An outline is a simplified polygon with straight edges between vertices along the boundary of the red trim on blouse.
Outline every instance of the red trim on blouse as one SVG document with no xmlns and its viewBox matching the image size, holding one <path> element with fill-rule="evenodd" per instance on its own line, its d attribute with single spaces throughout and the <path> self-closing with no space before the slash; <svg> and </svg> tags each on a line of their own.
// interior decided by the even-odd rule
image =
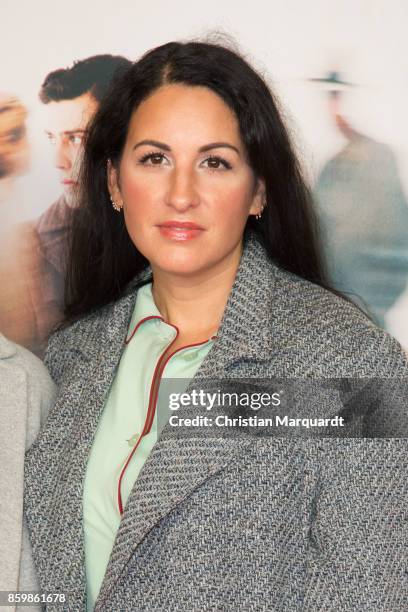
<svg viewBox="0 0 408 612">
<path fill-rule="evenodd" d="M 160 384 L 163 372 L 170 358 L 180 351 L 207 343 L 209 340 L 183 346 L 170 353 L 167 358 L 163 361 L 163 357 L 175 341 L 179 335 L 179 330 L 174 324 L 166 323 L 176 330 L 176 335 L 170 344 L 166 348 L 160 356 L 156 364 L 151 383 L 150 388 L 148 408 L 143 429 L 136 444 L 129 455 L 119 477 L 117 498 L 120 515 L 123 516 L 123 506 L 121 492 L 121 484 L 126 470 L 131 460 L 143 437 L 150 432 L 154 419 L 155 415 Z M 157 319 L 164 320 L 161 316 L 153 315 L 144 318 L 138 323 L 129 338 L 126 337 L 125 344 L 129 343 L 142 323 L 148 320 Z M 209 339 L 217 339 L 216 334 Z"/>
<path fill-rule="evenodd" d="M 130 337 L 125 339 L 125 345 L 126 345 L 131 341 L 135 334 L 138 329 L 142 323 L 148 320 L 157 319 L 164 321 L 163 317 L 162 317 L 158 315 L 152 315 L 145 317 L 140 320 L 135 327 Z"/>
</svg>

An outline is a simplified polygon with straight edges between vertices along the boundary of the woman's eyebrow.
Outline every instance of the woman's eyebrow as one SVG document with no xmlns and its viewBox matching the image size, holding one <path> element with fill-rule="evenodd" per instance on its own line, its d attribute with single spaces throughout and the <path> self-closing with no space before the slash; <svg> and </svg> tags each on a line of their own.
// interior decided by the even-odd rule
<svg viewBox="0 0 408 612">
<path fill-rule="evenodd" d="M 171 151 L 171 149 L 167 144 L 154 140 L 146 139 L 139 142 L 134 145 L 132 150 L 134 150 L 139 147 L 145 145 L 156 146 L 154 147 L 160 148 L 167 151 Z"/>
<path fill-rule="evenodd" d="M 203 146 L 198 149 L 200 153 L 208 151 L 215 148 L 229 148 L 235 151 L 240 156 L 240 152 L 238 148 L 231 144 L 226 142 L 214 142 Z M 171 151 L 171 147 L 168 145 L 159 141 L 148 139 L 146 139 L 139 142 L 134 145 L 132 150 L 144 145 L 148 145 L 156 147 L 167 151 Z"/>
<path fill-rule="evenodd" d="M 214 142 L 200 147 L 199 152 L 206 152 L 212 149 L 217 148 L 229 148 L 233 150 L 240 156 L 240 152 L 238 148 L 231 144 L 226 142 Z"/>
</svg>

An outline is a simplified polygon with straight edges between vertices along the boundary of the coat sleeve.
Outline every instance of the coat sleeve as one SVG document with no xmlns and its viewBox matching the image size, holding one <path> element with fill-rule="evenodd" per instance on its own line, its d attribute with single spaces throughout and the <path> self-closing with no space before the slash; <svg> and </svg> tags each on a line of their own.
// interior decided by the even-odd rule
<svg viewBox="0 0 408 612">
<path fill-rule="evenodd" d="M 317 467 L 318 477 L 310 518 L 309 547 L 304 605 L 304 611 L 345 612 L 406 612 L 408 597 L 408 457 L 407 405 L 408 365 L 404 354 L 396 341 L 385 335 L 382 350 L 378 352 L 378 367 L 374 369 L 372 378 L 362 392 L 368 396 L 368 410 L 362 422 L 361 437 L 309 441 L 314 463 Z"/>
</svg>

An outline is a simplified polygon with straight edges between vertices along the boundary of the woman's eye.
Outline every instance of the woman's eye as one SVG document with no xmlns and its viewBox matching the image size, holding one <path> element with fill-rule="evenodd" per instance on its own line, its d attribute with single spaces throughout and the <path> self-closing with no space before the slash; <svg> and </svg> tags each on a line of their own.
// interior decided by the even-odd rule
<svg viewBox="0 0 408 612">
<path fill-rule="evenodd" d="M 231 165 L 224 159 L 220 157 L 216 156 L 212 156 L 208 158 L 202 163 L 207 164 L 208 168 L 217 170 L 218 169 L 231 169 Z"/>
<path fill-rule="evenodd" d="M 163 164 L 162 163 L 165 158 L 165 156 L 161 153 L 149 153 L 144 156 L 140 159 L 140 163 L 147 165 L 154 165 L 158 166 Z"/>
</svg>

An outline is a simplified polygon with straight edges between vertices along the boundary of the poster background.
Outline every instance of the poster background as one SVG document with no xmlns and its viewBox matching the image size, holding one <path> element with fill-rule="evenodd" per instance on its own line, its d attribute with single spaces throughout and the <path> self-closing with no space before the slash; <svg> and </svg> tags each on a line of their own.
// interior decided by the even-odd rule
<svg viewBox="0 0 408 612">
<path fill-rule="evenodd" d="M 324 76 L 329 70 L 338 70 L 355 86 L 344 94 L 344 113 L 355 129 L 389 145 L 396 156 L 404 189 L 408 194 L 408 40 L 406 33 L 408 6 L 404 0 L 343 0 L 339 2 L 316 0 L 255 1 L 240 4 L 231 0 L 208 0 L 203 3 L 192 3 L 187 0 L 144 2 L 129 0 L 108 1 L 104 0 L 71 0 L 65 3 L 42 0 L 38 2 L 3 0 L 1 7 L 1 27 L 0 48 L 2 60 L 0 89 L 18 95 L 29 110 L 28 126 L 31 145 L 31 165 L 29 173 L 17 179 L 13 208 L 19 220 L 34 218 L 55 201 L 61 191 L 53 159 L 53 152 L 43 132 L 43 107 L 38 99 L 38 92 L 45 75 L 56 68 L 70 66 L 74 60 L 101 53 L 121 54 L 134 61 L 147 49 L 171 40 L 201 37 L 218 30 L 233 37 L 249 60 L 266 76 L 280 98 L 310 180 L 312 184 L 324 162 L 344 145 L 344 140 L 331 124 L 327 109 L 327 97 L 322 87 L 307 79 Z M 408 296 L 404 295 L 389 313 L 388 328 L 408 347 Z"/>
</svg>

